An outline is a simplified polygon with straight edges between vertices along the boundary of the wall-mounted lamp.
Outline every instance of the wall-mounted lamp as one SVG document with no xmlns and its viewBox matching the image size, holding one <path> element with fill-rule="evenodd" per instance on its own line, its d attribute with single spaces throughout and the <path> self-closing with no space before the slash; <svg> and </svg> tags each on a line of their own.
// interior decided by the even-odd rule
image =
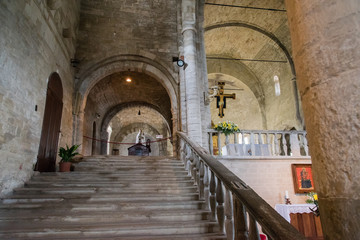
<svg viewBox="0 0 360 240">
<path fill-rule="evenodd" d="M 184 71 L 185 69 L 187 66 L 187 65 L 184 60 L 184 56 L 179 56 L 181 57 L 173 57 L 173 62 L 176 62 L 178 67 L 184 67 Z"/>
<path fill-rule="evenodd" d="M 80 62 L 78 59 L 72 58 L 70 62 L 72 67 L 76 68 Z"/>
</svg>

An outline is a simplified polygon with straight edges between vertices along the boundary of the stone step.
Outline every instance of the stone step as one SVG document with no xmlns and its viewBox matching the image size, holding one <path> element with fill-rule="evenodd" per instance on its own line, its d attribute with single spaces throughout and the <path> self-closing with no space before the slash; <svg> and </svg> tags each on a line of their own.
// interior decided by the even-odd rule
<svg viewBox="0 0 360 240">
<path fill-rule="evenodd" d="M 126 202 L 133 201 L 131 202 L 142 201 L 169 201 L 173 200 L 178 201 L 199 200 L 199 197 L 197 193 L 183 194 L 155 194 L 151 193 L 147 194 L 142 193 L 134 194 L 75 194 L 70 195 L 58 194 L 59 195 L 54 194 L 50 195 L 46 194 L 26 195 L 15 195 L 2 200 L 1 202 L 4 204 L 25 203 L 37 203 L 54 202 L 58 202 L 71 201 L 71 203 L 92 202 L 109 202 L 113 201 L 122 202 Z"/>
<path fill-rule="evenodd" d="M 180 190 L 184 188 L 189 188 L 194 186 L 192 182 L 188 181 L 183 181 L 185 182 L 153 183 L 152 182 L 148 183 L 144 182 L 144 183 L 131 182 L 125 183 L 102 184 L 97 186 L 81 186 L 83 185 L 76 186 L 76 183 L 67 185 L 63 186 L 55 187 L 28 187 L 18 188 L 14 190 L 14 193 L 32 193 L 30 192 L 37 193 L 49 193 L 53 192 L 60 193 L 77 193 L 75 192 L 84 193 L 92 193 L 99 192 L 118 191 L 129 190 L 133 189 L 135 192 L 137 189 L 146 191 L 147 190 L 152 190 L 156 191 L 158 189 L 163 189 L 170 190 L 168 189 Z"/>
<path fill-rule="evenodd" d="M 0 210 L 5 209 L 42 209 L 47 208 L 56 210 L 67 211 L 92 211 L 96 212 L 103 211 L 107 211 L 111 213 L 113 211 L 142 210 L 166 210 L 170 209 L 174 210 L 185 209 L 203 209 L 205 203 L 202 201 L 193 200 L 189 201 L 179 201 L 175 200 L 169 201 L 146 201 L 142 200 L 129 202 L 107 201 L 106 203 L 102 202 L 88 202 L 72 203 L 71 201 L 61 200 L 57 201 L 59 202 L 50 202 L 28 203 L 20 203 L 4 204 L 0 204 Z"/>
<path fill-rule="evenodd" d="M 227 239 L 225 235 L 221 233 L 202 233 L 200 234 L 182 234 L 160 235 L 124 235 L 118 236 L 114 235 L 100 236 L 70 236 L 68 235 L 64 237 L 58 236 L 53 236 L 51 239 L 54 240 L 80 240 L 78 239 L 85 240 L 83 239 L 90 240 L 225 240 Z M 17 240 L 16 239 L 21 240 L 25 239 L 28 240 L 28 237 L 22 237 L 18 236 L 15 238 L 12 235 L 11 238 L 6 237 L 2 239 L 11 239 Z M 46 240 L 50 239 L 47 237 L 48 236 L 43 237 L 38 236 L 38 237 L 30 239 Z"/>
<path fill-rule="evenodd" d="M 157 222 L 134 222 L 102 223 L 87 223 L 82 224 L 68 223 L 58 223 L 57 225 L 49 224 L 37 224 L 31 223 L 19 225 L 15 224 L 0 224 L 0 237 L 3 239 L 15 239 L 21 237 L 27 237 L 30 239 L 42 238 L 55 239 L 55 237 L 71 238 L 74 237 L 85 237 L 86 240 L 89 237 L 112 237 L 131 236 L 141 235 L 145 236 L 158 235 L 168 235 L 168 237 L 175 234 L 190 234 L 213 233 L 218 232 L 219 230 L 218 224 L 214 222 L 202 221 L 193 221 Z"/>
<path fill-rule="evenodd" d="M 86 159 L 75 165 L 75 171 L 68 173 L 46 173 L 36 174 L 24 187 L 16 189 L 12 195 L 4 198 L 0 204 L 0 239 L 124 239 L 159 239 L 225 239 L 223 233 L 218 233 L 219 229 L 217 223 L 207 221 L 210 212 L 205 210 L 205 202 L 200 200 L 197 192 L 197 188 L 185 170 L 182 162 L 166 157 L 129 157 L 98 156 Z"/>
<path fill-rule="evenodd" d="M 173 209 L 165 210 L 148 210 L 114 211 L 110 214 L 107 212 L 102 212 L 84 211 L 80 212 L 70 211 L 55 211 L 51 209 L 34 210 L 24 209 L 14 209 L 10 210 L 2 209 L 0 212 L 0 222 L 6 222 L 15 224 L 19 224 L 23 221 L 46 222 L 107 222 L 132 221 L 187 221 L 206 220 L 209 214 L 209 212 L 205 210 L 187 209 L 181 210 Z"/>
<path fill-rule="evenodd" d="M 197 188 L 191 183 L 185 181 L 182 183 L 170 182 L 166 184 L 158 184 L 153 183 L 135 184 L 136 183 L 130 184 L 118 182 L 120 183 L 103 182 L 95 184 L 87 183 L 69 183 L 63 182 L 53 183 L 45 184 L 47 183 L 41 184 L 35 183 L 33 184 L 29 183 L 24 187 L 15 189 L 14 192 L 27 192 L 31 190 L 39 189 L 44 190 L 51 189 L 58 190 L 64 188 L 64 190 L 74 188 L 78 188 L 80 191 L 82 188 L 95 190 L 106 192 L 106 191 L 125 192 L 131 190 L 136 192 L 143 191 L 148 191 L 161 192 L 161 190 L 168 192 L 171 190 L 186 190 L 184 191 L 192 190 L 196 191 Z M 131 186 L 136 186 L 136 188 L 131 188 Z"/>
<path fill-rule="evenodd" d="M 149 166 L 153 165 L 164 166 L 184 166 L 183 162 L 181 161 L 150 161 L 148 160 L 144 161 L 124 160 L 121 161 L 117 160 L 107 160 L 99 161 L 85 160 L 78 163 L 80 165 L 86 164 L 93 165 L 113 165 L 132 166 L 136 166 L 134 165 L 141 166 Z"/>
<path fill-rule="evenodd" d="M 54 191 L 58 191 L 58 194 L 68 194 L 72 192 L 74 193 L 89 194 L 95 193 L 98 194 L 111 194 L 109 193 L 118 194 L 129 194 L 134 193 L 132 194 L 140 193 L 149 194 L 153 193 L 172 194 L 182 194 L 193 193 L 197 192 L 197 186 L 190 186 L 176 187 L 172 186 L 164 187 L 154 187 L 138 188 L 134 189 L 130 188 L 119 188 L 111 186 L 98 188 L 93 186 L 79 186 L 75 187 L 70 184 L 70 186 L 64 186 L 54 187 L 50 186 L 41 188 L 41 186 L 37 187 L 25 188 L 18 188 L 14 190 L 14 194 L 7 197 L 7 198 L 12 197 L 15 195 L 19 195 L 23 196 L 27 194 L 34 194 L 33 189 L 39 189 L 45 194 L 54 194 Z M 48 189 L 53 192 L 45 193 Z M 80 191 L 73 191 L 76 187 Z M 59 192 L 63 189 L 63 193 Z M 68 190 L 68 192 L 65 191 Z"/>
<path fill-rule="evenodd" d="M 102 171 L 86 172 L 76 171 L 74 172 L 58 172 L 44 173 L 38 174 L 33 176 L 33 178 L 40 177 L 47 177 L 66 178 L 70 178 L 99 177 L 103 177 L 107 178 L 112 177 L 130 177 L 132 176 L 136 177 L 140 177 L 140 176 L 152 178 L 153 177 L 160 177 L 158 178 L 167 177 L 176 177 L 187 176 L 187 172 L 183 171 L 169 172 L 151 172 L 144 174 L 144 173 L 122 172 Z"/>
<path fill-rule="evenodd" d="M 60 177 L 52 176 L 45 176 L 33 177 L 29 182 L 24 185 L 36 184 L 44 186 L 54 183 L 55 184 L 63 183 L 96 184 L 112 184 L 110 183 L 116 184 L 119 182 L 150 182 L 148 181 L 157 182 L 165 182 L 190 181 L 192 177 L 186 176 L 153 176 L 135 175 L 129 176 L 131 175 L 105 176 L 94 176 L 90 177 L 90 176 L 85 177 L 85 176 L 81 177 L 81 176 L 72 177 L 69 175 L 65 176 L 58 176 Z M 70 179 L 73 182 L 69 182 Z"/>
<path fill-rule="evenodd" d="M 180 161 L 178 158 L 169 156 L 128 156 L 110 155 L 95 155 L 91 156 L 85 156 L 84 155 L 83 160 L 94 160 L 98 161 L 105 160 L 111 160 L 120 161 L 124 160 L 139 161 Z"/>
</svg>

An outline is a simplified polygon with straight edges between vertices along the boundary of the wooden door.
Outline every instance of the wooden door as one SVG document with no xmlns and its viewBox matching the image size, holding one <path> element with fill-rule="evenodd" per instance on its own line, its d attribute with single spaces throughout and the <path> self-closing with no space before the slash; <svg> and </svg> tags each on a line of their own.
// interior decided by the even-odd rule
<svg viewBox="0 0 360 240">
<path fill-rule="evenodd" d="M 58 150 L 58 144 L 63 106 L 62 99 L 63 94 L 61 82 L 59 75 L 57 73 L 53 73 L 50 77 L 49 83 L 48 84 L 46 100 L 44 116 L 39 149 L 35 170 L 42 172 L 51 172 L 56 170 L 56 158 Z"/>
</svg>

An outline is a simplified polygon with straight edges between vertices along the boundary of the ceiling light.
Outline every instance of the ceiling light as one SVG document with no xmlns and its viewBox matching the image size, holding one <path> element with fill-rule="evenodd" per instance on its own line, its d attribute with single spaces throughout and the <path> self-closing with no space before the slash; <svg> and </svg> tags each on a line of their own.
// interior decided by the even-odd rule
<svg viewBox="0 0 360 240">
<path fill-rule="evenodd" d="M 127 78 L 126 81 L 127 82 L 131 82 L 132 81 L 131 78 Z"/>
</svg>

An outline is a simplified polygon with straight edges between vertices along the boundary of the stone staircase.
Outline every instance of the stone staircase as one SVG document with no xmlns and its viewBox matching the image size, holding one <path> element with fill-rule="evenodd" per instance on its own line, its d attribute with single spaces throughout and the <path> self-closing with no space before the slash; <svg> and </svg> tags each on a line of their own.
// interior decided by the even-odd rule
<svg viewBox="0 0 360 240">
<path fill-rule="evenodd" d="M 15 189 L 12 195 L 2 199 L 0 206 L 0 239 L 122 239 L 126 240 L 145 239 L 226 239 L 223 233 L 219 232 L 218 223 L 208 221 L 209 211 L 205 210 L 205 203 L 199 200 L 197 190 L 180 161 L 173 158 L 163 157 L 126 157 L 98 156 L 96 157 L 87 157 L 81 162 L 75 165 L 75 171 L 68 173 L 43 173 L 37 174 L 22 188 Z"/>
</svg>

